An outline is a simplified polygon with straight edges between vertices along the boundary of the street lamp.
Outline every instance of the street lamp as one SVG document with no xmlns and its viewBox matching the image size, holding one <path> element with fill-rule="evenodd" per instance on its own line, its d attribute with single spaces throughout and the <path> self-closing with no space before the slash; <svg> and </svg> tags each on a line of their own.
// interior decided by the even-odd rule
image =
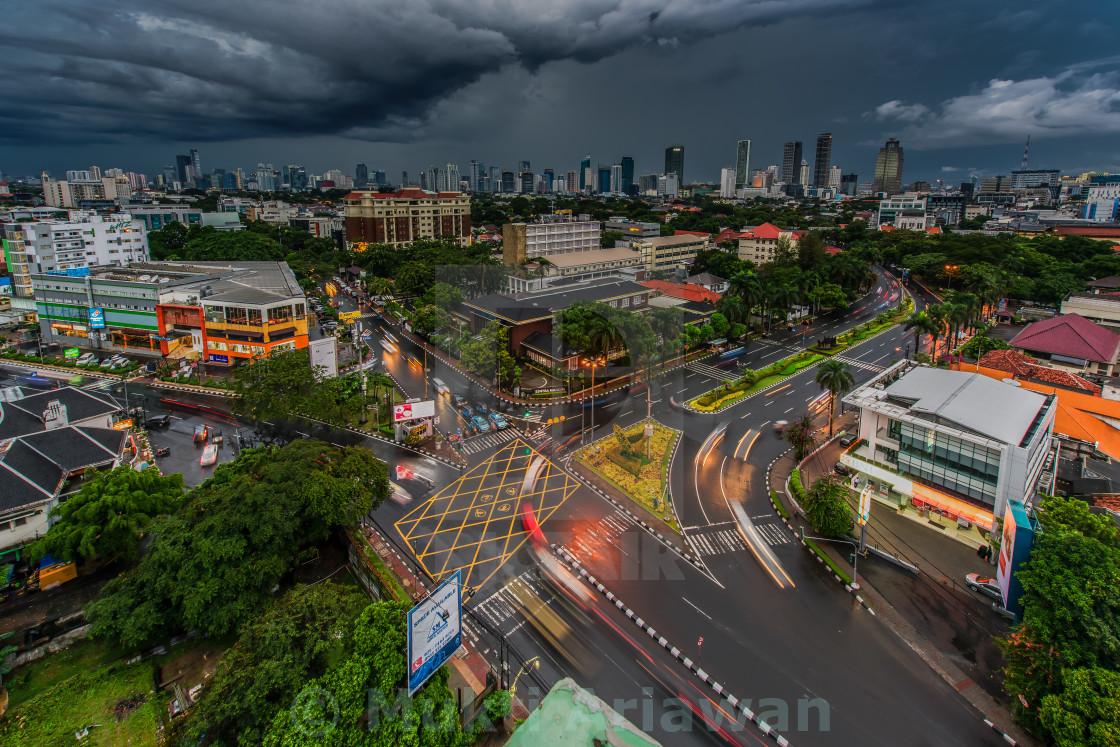
<svg viewBox="0 0 1120 747">
<path fill-rule="evenodd" d="M 605 365 L 601 359 L 597 358 L 584 360 L 585 367 L 590 366 L 592 375 L 591 378 L 591 444 L 593 447 L 594 441 L 594 434 L 595 424 L 594 417 L 595 395 L 594 391 L 595 387 L 595 371 L 598 366 Z"/>
<path fill-rule="evenodd" d="M 515 677 L 511 686 L 510 691 L 511 699 L 516 696 L 516 688 L 520 676 L 529 670 L 531 664 L 533 669 L 539 670 L 540 666 L 540 656 L 538 655 L 528 660 Z"/>
<path fill-rule="evenodd" d="M 858 581 L 858 566 L 859 546 L 855 543 L 848 540 L 840 539 L 834 539 L 810 536 L 805 535 L 804 526 L 800 530 L 802 542 L 807 539 L 815 541 L 839 543 L 847 544 L 853 547 L 852 559 L 853 571 L 853 575 L 852 588 L 856 590 L 860 588 Z"/>
<path fill-rule="evenodd" d="M 955 265 L 945 265 L 945 268 L 948 272 L 948 285 L 947 290 L 951 290 L 952 273 L 959 267 Z"/>
</svg>

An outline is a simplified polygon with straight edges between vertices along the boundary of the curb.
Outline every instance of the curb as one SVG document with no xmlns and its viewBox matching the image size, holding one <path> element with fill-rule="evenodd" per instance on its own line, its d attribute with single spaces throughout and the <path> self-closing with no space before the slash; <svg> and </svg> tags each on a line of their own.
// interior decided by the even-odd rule
<svg viewBox="0 0 1120 747">
<path fill-rule="evenodd" d="M 1013 747 L 1017 747 L 1018 743 L 1015 739 L 1003 731 L 992 722 L 993 721 L 986 717 L 982 720 L 986 725 L 1001 736 L 1003 740 Z"/>
<path fill-rule="evenodd" d="M 89 376 L 114 381 L 125 381 L 125 376 L 118 374 L 114 374 L 90 371 L 85 369 L 75 368 L 69 368 L 52 364 L 44 363 L 37 364 L 1 357 L 0 362 L 9 365 L 31 369 L 40 369 L 60 373 L 68 373 L 74 376 Z"/>
<path fill-rule="evenodd" d="M 553 548 L 569 566 L 596 589 L 621 612 L 638 626 L 640 630 L 658 643 L 713 692 L 724 699 L 758 728 L 763 734 L 772 738 L 781 747 L 790 747 L 791 743 L 764 720 L 760 719 L 749 707 L 733 696 L 720 684 L 713 679 L 679 649 L 658 633 L 592 575 L 572 556 L 564 549 L 553 546 Z"/>
<path fill-rule="evenodd" d="M 177 391 L 207 395 L 220 396 L 230 398 L 239 398 L 241 395 L 224 390 L 208 388 L 209 387 L 196 387 L 178 384 L 172 384 L 159 381 L 147 382 L 149 386 L 156 388 L 172 391 Z"/>
</svg>

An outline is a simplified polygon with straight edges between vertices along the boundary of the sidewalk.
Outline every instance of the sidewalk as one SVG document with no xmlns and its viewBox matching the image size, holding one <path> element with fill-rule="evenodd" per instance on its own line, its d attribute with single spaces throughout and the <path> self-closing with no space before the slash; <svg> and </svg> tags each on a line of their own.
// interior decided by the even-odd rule
<svg viewBox="0 0 1120 747">
<path fill-rule="evenodd" d="M 904 570 L 888 568 L 883 573 L 878 570 L 887 562 L 869 558 L 861 564 L 859 577 L 860 594 L 879 619 L 883 621 L 939 675 L 967 700 L 982 716 L 992 722 L 996 730 L 1013 737 L 1019 745 L 1035 745 L 1036 741 L 1015 723 L 1009 711 L 978 684 L 962 667 L 969 666 L 967 658 L 958 650 L 944 651 L 945 645 L 939 648 L 923 630 L 928 630 L 932 621 L 914 604 L 895 606 L 869 582 L 865 572 L 869 572 L 880 582 L 893 574 L 909 575 Z M 913 558 L 925 570 L 933 572 L 942 568 L 953 574 L 975 565 L 988 570 L 979 572 L 991 574 L 990 566 L 977 558 L 973 550 L 898 516 L 889 526 L 883 519 L 894 513 L 873 502 L 872 519 L 868 526 L 868 544 L 884 543 L 892 530 L 899 533 L 891 539 L 893 546 L 880 548 L 888 551 L 896 548 L 909 559 Z M 794 532 L 806 525 L 800 516 L 800 509 L 787 497 L 785 485 L 795 465 L 791 449 L 775 461 L 770 472 L 770 488 L 791 514 Z M 806 460 L 804 469 L 814 477 L 829 471 L 838 458 L 840 447 L 834 441 Z M 831 544 L 822 544 L 822 549 L 842 568 L 850 568 L 846 552 L 840 552 Z M 854 429 L 856 413 L 848 413 L 835 420 L 834 432 Z M 932 557 L 936 563 L 936 569 L 928 561 Z M 892 593 L 892 598 L 899 602 L 900 597 Z M 827 427 L 821 437 L 827 439 Z"/>
</svg>

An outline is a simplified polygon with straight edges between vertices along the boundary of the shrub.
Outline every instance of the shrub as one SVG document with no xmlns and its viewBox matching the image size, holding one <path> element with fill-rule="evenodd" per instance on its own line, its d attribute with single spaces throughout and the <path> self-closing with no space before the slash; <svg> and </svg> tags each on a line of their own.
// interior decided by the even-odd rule
<svg viewBox="0 0 1120 747">
<path fill-rule="evenodd" d="M 608 449 L 606 455 L 610 461 L 639 478 L 642 466 L 642 462 L 641 458 L 634 456 L 625 456 L 613 449 Z"/>
</svg>

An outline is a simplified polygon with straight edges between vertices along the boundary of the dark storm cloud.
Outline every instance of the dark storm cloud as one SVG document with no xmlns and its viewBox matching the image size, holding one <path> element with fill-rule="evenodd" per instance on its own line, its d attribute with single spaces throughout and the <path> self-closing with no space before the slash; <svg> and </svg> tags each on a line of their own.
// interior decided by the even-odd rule
<svg viewBox="0 0 1120 747">
<path fill-rule="evenodd" d="M 596 61 L 638 45 L 687 43 L 749 24 L 761 25 L 808 13 L 833 12 L 870 4 L 875 0 L 368 0 L 203 0 L 195 2 L 111 0 L 88 4 L 43 0 L 8 6 L 0 38 L 0 62 L 7 74 L 0 84 L 0 143 L 22 145 L 170 140 L 215 141 L 257 137 L 334 134 L 367 139 L 403 141 L 418 139 L 436 104 L 483 77 L 513 67 L 531 70 L 558 60 Z"/>
</svg>

